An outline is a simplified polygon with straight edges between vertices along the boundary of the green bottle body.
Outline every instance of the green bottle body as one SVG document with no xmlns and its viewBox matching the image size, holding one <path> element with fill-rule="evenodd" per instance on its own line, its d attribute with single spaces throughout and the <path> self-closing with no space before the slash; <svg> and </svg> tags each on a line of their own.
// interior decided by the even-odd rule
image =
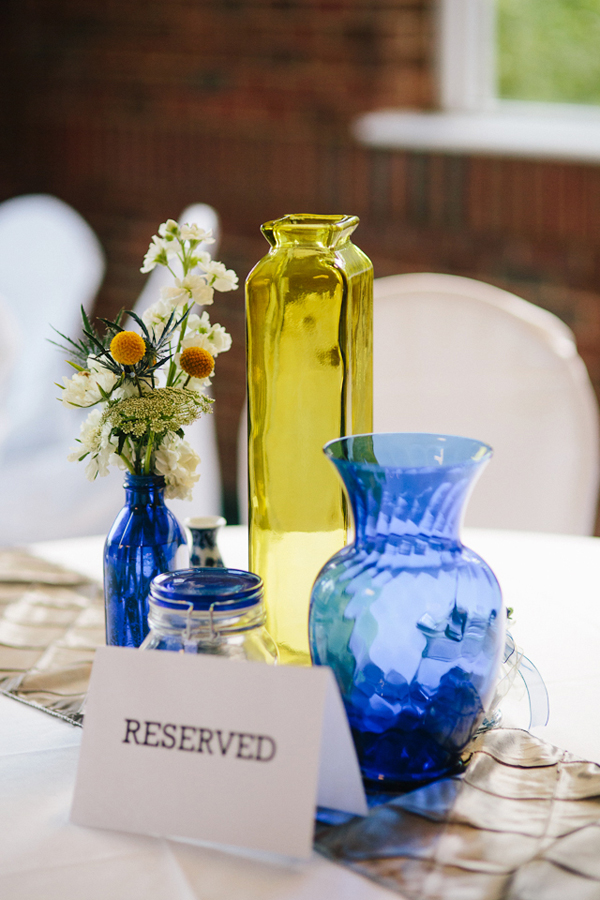
<svg viewBox="0 0 600 900">
<path fill-rule="evenodd" d="M 372 311 L 373 273 L 371 261 L 349 239 L 358 222 L 357 217 L 296 215 L 265 224 L 262 229 L 272 249 L 253 269 L 246 282 L 247 363 L 248 367 L 249 567 L 264 579 L 268 629 L 278 645 L 282 662 L 309 665 L 308 610 L 312 585 L 323 564 L 346 543 L 348 521 L 345 500 L 334 471 L 321 450 L 330 439 L 372 431 Z"/>
</svg>

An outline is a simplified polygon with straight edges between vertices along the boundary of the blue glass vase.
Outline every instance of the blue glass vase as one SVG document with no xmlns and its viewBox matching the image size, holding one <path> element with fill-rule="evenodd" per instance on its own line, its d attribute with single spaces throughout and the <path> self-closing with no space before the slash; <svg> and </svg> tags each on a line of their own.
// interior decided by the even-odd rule
<svg viewBox="0 0 600 900">
<path fill-rule="evenodd" d="M 456 769 L 461 753 L 482 720 L 493 694 L 504 645 L 506 616 L 497 579 L 484 561 L 461 543 L 459 533 L 463 509 L 476 479 L 491 456 L 492 449 L 478 441 L 460 437 L 405 433 L 365 435 L 338 439 L 327 444 L 324 452 L 335 465 L 345 485 L 354 515 L 355 541 L 341 550 L 322 568 L 312 591 L 309 631 L 313 663 L 332 667 L 342 694 L 364 779 L 380 789 L 402 789 L 449 774 Z"/>
<path fill-rule="evenodd" d="M 124 506 L 119 513 L 107 537 L 104 552 L 104 585 L 107 645 L 139 647 L 148 633 L 148 596 L 152 579 L 163 572 L 187 568 L 189 559 L 186 536 L 181 526 L 164 501 L 165 478 L 159 475 L 139 476 L 126 474 L 124 484 L 126 497 Z"/>
</svg>

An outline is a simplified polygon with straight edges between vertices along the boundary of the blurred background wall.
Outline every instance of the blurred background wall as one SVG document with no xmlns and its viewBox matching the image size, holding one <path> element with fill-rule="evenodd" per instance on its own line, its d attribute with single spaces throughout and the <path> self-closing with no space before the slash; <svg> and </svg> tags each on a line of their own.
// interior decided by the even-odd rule
<svg viewBox="0 0 600 900">
<path fill-rule="evenodd" d="M 410 271 L 438 271 L 472 276 L 508 289 L 558 314 L 574 331 L 595 388 L 600 393 L 600 166 L 366 149 L 351 139 L 350 123 L 357 114 L 382 107 L 435 108 L 434 20 L 432 0 L 41 0 L 5 0 L 0 8 L 0 201 L 23 192 L 49 192 L 72 204 L 92 225 L 106 250 L 109 268 L 95 311 L 106 316 L 133 304 L 144 283 L 138 267 L 158 223 L 196 201 L 212 204 L 222 218 L 223 238 L 218 257 L 239 273 L 240 281 L 268 248 L 258 229 L 262 221 L 290 212 L 353 213 L 362 218 L 355 240 L 373 259 L 377 276 Z M 224 477 L 226 516 L 235 522 L 235 435 L 245 392 L 243 290 L 218 296 L 210 315 L 233 333 L 234 349 L 219 359 L 215 409 Z"/>
</svg>

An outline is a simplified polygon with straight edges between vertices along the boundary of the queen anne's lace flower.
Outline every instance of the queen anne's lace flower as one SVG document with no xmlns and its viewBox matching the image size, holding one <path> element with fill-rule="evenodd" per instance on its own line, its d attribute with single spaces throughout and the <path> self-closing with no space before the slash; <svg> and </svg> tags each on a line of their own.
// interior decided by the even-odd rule
<svg viewBox="0 0 600 900">
<path fill-rule="evenodd" d="M 155 455 L 155 463 L 156 471 L 164 476 L 166 484 L 165 495 L 168 499 L 191 499 L 193 487 L 200 477 L 196 470 L 200 462 L 200 458 L 187 441 L 174 434 L 168 434 L 162 441 Z"/>
<path fill-rule="evenodd" d="M 147 391 L 141 396 L 135 396 L 121 401 L 108 407 L 103 414 L 103 423 L 110 423 L 112 430 L 138 438 L 149 434 L 162 435 L 168 432 L 175 432 L 196 420 L 201 414 L 209 411 L 211 406 L 210 400 L 194 391 L 173 387 L 165 387 Z"/>
</svg>

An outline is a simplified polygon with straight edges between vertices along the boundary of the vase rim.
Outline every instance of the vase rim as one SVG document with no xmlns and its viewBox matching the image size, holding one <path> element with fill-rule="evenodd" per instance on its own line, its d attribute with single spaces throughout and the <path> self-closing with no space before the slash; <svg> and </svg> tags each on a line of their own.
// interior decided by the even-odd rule
<svg viewBox="0 0 600 900">
<path fill-rule="evenodd" d="M 307 247 L 311 245 L 332 251 L 344 244 L 359 224 L 359 218 L 354 215 L 321 215 L 306 213 L 300 214 L 288 214 L 278 219 L 265 222 L 261 227 L 261 231 L 273 248 L 297 244 Z"/>
<path fill-rule="evenodd" d="M 276 226 L 281 227 L 289 226 L 294 229 L 300 229 L 304 230 L 319 229 L 325 227 L 339 231 L 346 229 L 350 225 L 356 225 L 360 222 L 358 216 L 349 214 L 323 214 L 299 213 L 297 214 L 287 214 L 277 219 L 269 221 L 263 224 L 262 228 L 272 228 Z"/>
<path fill-rule="evenodd" d="M 147 475 L 138 475 L 126 471 L 124 481 L 124 487 L 141 487 L 149 485 L 162 486 L 166 484 L 164 475 L 152 473 Z"/>
<path fill-rule="evenodd" d="M 344 463 L 368 470 L 395 469 L 416 472 L 448 470 L 461 466 L 471 466 L 478 467 L 489 461 L 493 454 L 493 448 L 481 440 L 460 435 L 442 434 L 434 432 L 373 432 L 332 439 L 324 445 L 323 452 L 334 463 Z M 373 459 L 361 459 L 359 455 L 353 458 L 348 452 L 348 448 L 354 449 L 354 442 L 363 443 L 364 448 L 375 454 L 374 442 L 379 443 L 379 450 L 385 452 L 385 460 Z M 415 454 L 428 457 L 426 462 L 415 459 Z M 397 458 L 390 462 L 389 451 L 395 451 Z M 449 458 L 445 458 L 445 449 L 450 451 Z M 433 455 L 437 449 L 440 455 Z"/>
</svg>

